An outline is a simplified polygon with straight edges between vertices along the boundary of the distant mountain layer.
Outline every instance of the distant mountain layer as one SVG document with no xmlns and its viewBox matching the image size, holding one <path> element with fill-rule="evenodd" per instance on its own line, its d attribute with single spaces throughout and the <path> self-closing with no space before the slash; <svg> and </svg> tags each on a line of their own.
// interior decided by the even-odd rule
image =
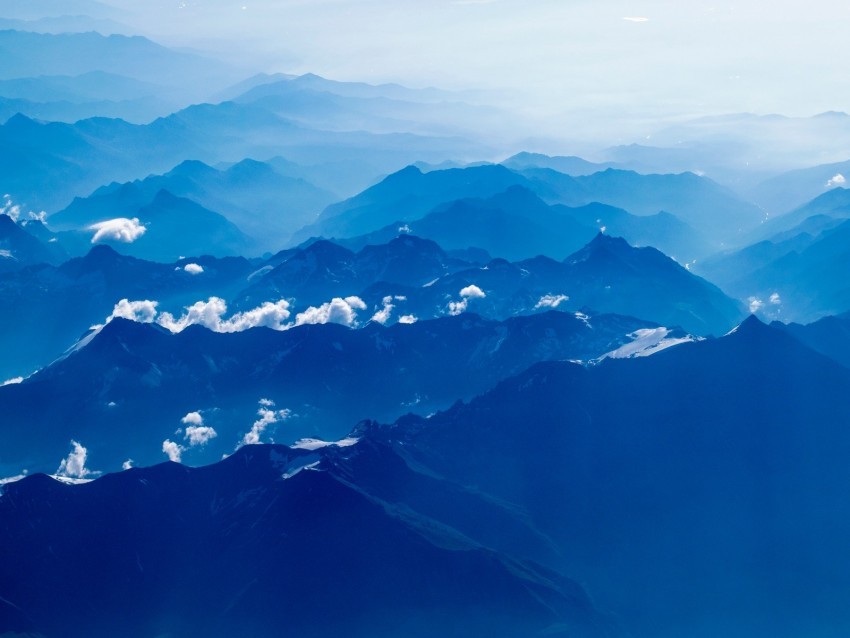
<svg viewBox="0 0 850 638">
<path fill-rule="evenodd" d="M 710 245 L 697 231 L 670 214 L 662 212 L 651 215 L 632 215 L 624 210 L 603 204 L 593 203 L 578 207 L 549 206 L 530 190 L 516 184 L 504 192 L 485 199 L 462 199 L 440 205 L 420 219 L 410 222 L 397 221 L 373 233 L 338 241 L 352 247 L 387 241 L 403 230 L 434 240 L 447 249 L 462 249 L 474 246 L 482 248 L 494 255 L 513 261 L 542 255 L 563 259 L 590 241 L 600 230 L 626 239 L 634 245 L 653 246 L 685 263 L 709 253 Z"/>
<path fill-rule="evenodd" d="M 850 310 L 850 290 L 841 274 L 850 258 L 850 191 L 838 187 L 792 212 L 766 223 L 761 234 L 769 237 L 737 251 L 721 254 L 697 265 L 696 270 L 740 298 L 749 298 L 766 317 L 790 321 L 811 322 L 825 316 L 843 313 Z"/>
<path fill-rule="evenodd" d="M 763 214 L 754 206 L 746 203 L 712 181 L 692 174 L 670 175 L 646 175 L 610 169 L 590 175 L 573 177 L 548 169 L 532 168 L 517 172 L 500 165 L 488 165 L 423 173 L 413 165 L 392 175 L 359 195 L 325 209 L 316 224 L 304 232 L 328 236 L 347 237 L 371 233 L 391 223 L 418 221 L 440 205 L 467 198 L 488 198 L 516 186 L 522 186 L 549 202 L 578 206 L 596 202 L 612 205 L 643 216 L 664 211 L 676 215 L 715 241 L 726 233 L 731 238 L 758 224 Z"/>
<path fill-rule="evenodd" d="M 151 202 L 160 191 L 166 191 L 179 197 L 186 198 L 222 215 L 256 240 L 259 250 L 278 250 L 287 243 L 292 233 L 308 223 L 312 222 L 324 206 L 334 200 L 335 196 L 303 180 L 282 175 L 268 164 L 251 160 L 243 160 L 224 170 L 218 170 L 198 161 L 185 161 L 164 175 L 153 175 L 144 179 L 122 184 L 114 183 L 100 188 L 86 198 L 77 198 L 67 207 L 50 216 L 49 223 L 55 229 L 79 228 L 119 216 L 132 217 L 138 214 L 138 210 Z M 224 247 L 212 245 L 204 250 L 211 253 Z M 193 251 L 187 247 L 180 254 L 189 254 Z"/>
</svg>

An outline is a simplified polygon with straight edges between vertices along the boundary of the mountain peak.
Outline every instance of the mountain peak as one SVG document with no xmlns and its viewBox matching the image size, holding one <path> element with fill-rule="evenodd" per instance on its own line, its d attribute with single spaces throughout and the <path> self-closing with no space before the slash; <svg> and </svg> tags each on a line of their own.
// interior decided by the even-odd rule
<svg viewBox="0 0 850 638">
<path fill-rule="evenodd" d="M 578 263 L 602 257 L 606 255 L 623 255 L 638 250 L 633 247 L 623 238 L 605 234 L 600 231 L 589 243 L 565 260 L 566 263 Z"/>
<path fill-rule="evenodd" d="M 736 327 L 728 335 L 733 335 L 747 337 L 762 335 L 775 332 L 775 328 L 772 328 L 763 322 L 754 314 L 750 314 Z"/>
</svg>

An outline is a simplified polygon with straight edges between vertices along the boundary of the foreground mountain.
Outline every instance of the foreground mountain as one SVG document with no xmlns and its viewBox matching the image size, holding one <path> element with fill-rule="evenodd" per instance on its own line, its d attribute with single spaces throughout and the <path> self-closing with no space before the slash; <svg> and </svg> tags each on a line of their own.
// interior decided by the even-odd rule
<svg viewBox="0 0 850 638">
<path fill-rule="evenodd" d="M 554 573 L 501 555 L 422 515 L 368 495 L 319 453 L 276 446 L 249 446 L 213 466 L 191 470 L 173 463 L 106 476 L 87 485 L 69 486 L 41 474 L 4 487 L 0 502 L 0 593 L 46 637 L 120 634 L 131 638 L 165 634 L 189 638 L 212 635 L 278 636 L 283 631 L 309 637 L 458 636 L 573 636 L 595 638 L 620 635 L 611 622 L 599 614 L 579 585 Z M 20 629 L 7 623 L 0 631 Z M 77 520 L 71 531 L 66 521 Z M 56 588 L 66 592 L 56 599 Z"/>
<path fill-rule="evenodd" d="M 185 460 L 194 464 L 210 462 L 232 452 L 257 420 L 258 400 L 271 400 L 277 408 L 260 405 L 270 420 L 263 439 L 291 443 L 305 436 L 333 440 L 344 437 L 355 422 L 368 418 L 391 420 L 412 410 L 423 415 L 486 391 L 500 380 L 542 360 L 593 360 L 633 342 L 644 332 L 655 334 L 657 343 L 669 336 L 655 324 L 627 317 L 603 315 L 586 318 L 555 311 L 501 322 L 487 321 L 470 314 L 385 328 L 376 322 L 357 330 L 336 324 L 298 326 L 282 331 L 260 328 L 223 334 L 195 324 L 174 335 L 159 326 L 115 318 L 77 350 L 21 383 L 0 387 L 0 408 L 6 416 L 0 438 L 4 451 L 0 476 L 16 475 L 24 470 L 53 471 L 67 451 L 69 439 L 82 441 L 98 469 L 117 470 L 128 457 L 147 465 L 163 459 L 163 441 L 172 440 L 185 447 Z M 217 436 L 192 447 L 183 432 L 175 434 L 188 413 L 198 413 Z M 44 395 L 55 399 L 45 406 Z"/>
<path fill-rule="evenodd" d="M 850 629 L 850 614 L 845 603 L 850 587 L 846 539 L 850 526 L 848 515 L 850 433 L 844 425 L 850 417 L 850 370 L 811 350 L 784 333 L 750 318 L 728 337 L 672 348 L 648 358 L 608 362 L 589 368 L 561 362 L 541 364 L 478 399 L 426 419 L 412 417 L 370 431 L 392 444 L 411 464 L 524 508 L 540 531 L 550 536 L 563 553 L 559 567 L 585 583 L 600 605 L 617 613 L 634 636 L 668 637 L 841 635 Z"/>
</svg>

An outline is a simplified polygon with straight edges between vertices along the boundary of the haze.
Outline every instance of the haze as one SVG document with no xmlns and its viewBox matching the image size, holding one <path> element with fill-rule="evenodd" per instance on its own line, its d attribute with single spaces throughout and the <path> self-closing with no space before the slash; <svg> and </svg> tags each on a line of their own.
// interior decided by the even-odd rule
<svg viewBox="0 0 850 638">
<path fill-rule="evenodd" d="M 356 2 L 335 0 L 151 1 L 139 12 L 137 2 L 115 0 L 109 3 L 129 12 L 119 18 L 167 44 L 194 47 L 256 69 L 295 73 L 312 72 L 335 79 L 466 89 L 501 90 L 498 99 L 542 120 L 550 134 L 572 125 L 598 124 L 604 131 L 633 134 L 654 129 L 643 121 L 735 112 L 774 113 L 803 116 L 840 108 L 850 97 L 841 61 L 850 50 L 840 19 L 849 11 L 843 3 L 818 0 L 809 3 L 775 2 L 698 3 L 546 0 L 525 3 L 518 0 L 373 0 Z"/>
</svg>

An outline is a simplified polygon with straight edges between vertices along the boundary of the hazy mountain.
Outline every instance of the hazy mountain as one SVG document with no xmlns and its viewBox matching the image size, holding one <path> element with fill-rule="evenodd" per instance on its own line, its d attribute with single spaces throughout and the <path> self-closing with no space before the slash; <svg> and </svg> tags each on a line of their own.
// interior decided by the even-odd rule
<svg viewBox="0 0 850 638">
<path fill-rule="evenodd" d="M 758 224 L 764 215 L 755 207 L 742 201 L 731 192 L 706 178 L 687 173 L 678 175 L 642 175 L 633 172 L 610 169 L 589 175 L 573 177 L 547 168 L 529 168 L 516 173 L 498 164 L 457 169 L 423 172 L 412 166 L 396 173 L 356 196 L 325 209 L 316 224 L 305 229 L 298 237 L 305 238 L 311 234 L 342 237 L 350 237 L 374 232 L 390 224 L 414 222 L 441 205 L 467 198 L 487 199 L 514 186 L 522 186 L 550 204 L 559 203 L 574 207 L 595 203 L 601 203 L 624 209 L 631 213 L 646 216 L 666 211 L 699 230 L 714 242 L 719 242 L 724 236 L 734 237 Z M 704 241 L 695 236 L 679 245 L 689 252 Z M 670 241 L 672 234 L 668 230 L 660 232 L 664 241 Z M 700 252 L 687 256 L 692 259 L 704 253 Z M 680 225 L 678 233 L 688 235 Z"/>
<path fill-rule="evenodd" d="M 26 19 L 0 18 L 0 29 L 54 34 L 69 33 L 81 33 L 94 31 L 103 35 L 120 34 L 133 35 L 134 31 L 131 27 L 115 20 L 107 18 L 96 18 L 86 15 L 74 15 L 64 14 L 48 17 L 42 17 Z"/>
<path fill-rule="evenodd" d="M 99 188 L 87 198 L 77 198 L 66 208 L 50 216 L 49 223 L 54 228 L 77 228 L 118 216 L 133 217 L 137 208 L 151 201 L 160 190 L 165 190 L 177 196 L 189 199 L 221 214 L 257 240 L 259 249 L 264 250 L 278 249 L 287 242 L 292 232 L 311 222 L 326 205 L 335 199 L 333 195 L 314 186 L 306 181 L 281 175 L 268 164 L 247 159 L 219 171 L 199 161 L 185 161 L 164 175 L 152 175 L 142 180 L 121 184 L 115 183 Z"/>
<path fill-rule="evenodd" d="M 487 390 L 500 380 L 542 360 L 592 360 L 635 341 L 638 330 L 654 330 L 658 324 L 614 315 L 597 315 L 591 322 L 571 314 L 552 312 L 495 323 L 470 314 L 383 328 L 377 321 L 357 330 L 332 323 L 296 326 L 282 331 L 260 328 L 221 334 L 196 324 L 174 335 L 159 326 L 115 318 L 81 347 L 22 383 L 0 387 L 0 405 L 7 417 L 0 435 L 4 451 L 0 477 L 31 471 L 51 471 L 66 452 L 69 437 L 84 442 L 100 469 L 115 470 L 129 457 L 145 465 L 163 460 L 162 442 L 168 438 L 186 444 L 185 461 L 195 464 L 211 462 L 232 451 L 257 419 L 258 400 L 269 399 L 288 414 L 270 422 L 262 439 L 291 443 L 305 436 L 333 440 L 344 437 L 356 421 L 367 418 L 392 420 L 410 411 L 426 414 Z M 185 414 L 200 411 L 206 425 L 214 428 L 218 435 L 203 446 L 190 446 L 177 431 Z M 46 394 L 55 399 L 44 405 Z"/>
<path fill-rule="evenodd" d="M 486 199 L 464 199 L 440 205 L 421 219 L 408 223 L 397 221 L 373 233 L 341 241 L 347 245 L 362 245 L 384 241 L 397 236 L 400 228 L 435 241 L 447 249 L 462 249 L 472 246 L 483 248 L 492 254 L 508 259 L 517 260 L 542 255 L 564 258 L 588 242 L 602 229 L 615 236 L 622 236 L 635 245 L 651 245 L 686 262 L 706 254 L 710 247 L 696 231 L 668 213 L 640 216 L 603 204 L 589 204 L 577 207 L 549 206 L 527 188 L 513 185 L 505 191 Z"/>
<path fill-rule="evenodd" d="M 824 316 L 850 310 L 850 296 L 837 273 L 841 271 L 850 255 L 844 247 L 850 232 L 850 191 L 838 187 L 818 197 L 803 207 L 765 223 L 759 233 L 769 237 L 737 251 L 719 254 L 697 265 L 696 270 L 732 294 L 755 301 L 764 316 L 774 319 L 809 322 Z"/>
<path fill-rule="evenodd" d="M 818 165 L 845 161 L 847 144 L 850 139 L 850 117 L 845 113 L 832 111 L 809 117 L 788 117 L 776 114 L 762 115 L 739 113 L 702 117 L 665 127 L 653 133 L 644 145 L 631 144 L 613 148 L 602 154 L 603 159 L 644 172 L 664 172 L 699 171 L 747 196 L 753 191 L 757 194 L 762 192 L 759 185 L 769 179 L 786 172 Z M 824 145 L 823 140 L 830 140 L 830 144 Z"/>
<path fill-rule="evenodd" d="M 354 184 L 359 188 L 374 181 L 376 177 L 416 160 L 484 152 L 481 146 L 456 138 L 425 137 L 406 133 L 379 135 L 366 132 L 332 132 L 298 126 L 258 106 L 227 102 L 217 105 L 196 105 L 145 125 L 132 125 L 124 121 L 96 118 L 69 124 L 36 122 L 23 116 L 15 116 L 0 127 L 0 143 L 16 150 L 2 158 L 3 187 L 15 200 L 32 209 L 53 212 L 67 206 L 74 196 L 86 196 L 103 184 L 128 181 L 152 174 L 163 174 L 186 159 L 196 159 L 211 165 L 223 161 L 238 161 L 248 157 L 270 157 L 285 156 L 288 160 L 308 167 L 318 165 L 337 167 L 342 191 Z M 326 173 L 322 189 L 336 191 L 334 173 Z M 136 149 L 130 155 L 124 151 L 128 148 Z"/>
<path fill-rule="evenodd" d="M 551 571 L 501 555 L 426 516 L 370 495 L 356 484 L 329 450 L 313 452 L 277 446 L 249 446 L 213 466 L 191 470 L 171 463 L 109 475 L 83 486 L 64 485 L 41 474 L 7 486 L 0 500 L 3 519 L 0 579 L 2 590 L 45 636 L 82 636 L 118 632 L 131 638 L 165 633 L 189 637 L 223 633 L 273 637 L 284 631 L 307 637 L 354 636 L 473 636 L 562 635 L 592 638 L 621 636 L 614 623 L 596 610 L 580 585 Z M 482 499 L 468 493 L 464 500 L 480 513 L 489 507 Z M 70 579 L 78 583 L 57 601 L 54 590 Z M 339 456 L 357 457 L 357 447 L 340 450 Z M 380 458 L 385 465 L 395 457 L 386 448 Z M 65 523 L 79 516 L 72 534 Z"/>
<path fill-rule="evenodd" d="M 61 248 L 43 243 L 6 214 L 0 214 L 0 272 L 8 272 L 21 269 L 26 266 L 41 263 L 60 263 L 65 256 Z"/>
<path fill-rule="evenodd" d="M 607 163 L 595 163 L 576 156 L 550 156 L 538 153 L 520 152 L 502 161 L 501 164 L 511 169 L 520 171 L 531 168 L 547 168 L 571 176 L 589 175 L 610 168 L 617 168 Z"/>
<path fill-rule="evenodd" d="M 311 235 L 350 237 L 368 233 L 400 220 L 406 222 L 421 218 L 440 204 L 469 197 L 485 197 L 495 195 L 514 185 L 529 185 L 525 178 L 499 165 L 487 165 L 464 169 L 451 169 L 424 173 L 414 166 L 409 166 L 393 174 L 359 194 L 342 202 L 327 207 L 322 213 L 315 225 L 309 227 L 298 234 L 305 239 Z"/>
<path fill-rule="evenodd" d="M 850 174 L 850 161 L 844 161 L 790 171 L 767 180 L 753 189 L 751 196 L 762 206 L 776 215 L 792 210 L 823 194 L 827 190 L 839 187 L 844 187 L 847 178 Z"/>
<path fill-rule="evenodd" d="M 474 401 L 426 419 L 411 417 L 371 431 L 391 443 L 411 465 L 518 505 L 563 552 L 559 567 L 585 583 L 600 605 L 616 614 L 634 636 L 795 636 L 820 632 L 825 617 L 839 634 L 850 626 L 850 617 L 844 601 L 850 588 L 845 541 L 850 526 L 844 512 L 850 482 L 846 469 L 850 435 L 844 424 L 850 416 L 850 371 L 751 317 L 728 337 L 673 348 L 646 359 L 608 362 L 589 368 L 561 362 L 541 364 Z"/>
<path fill-rule="evenodd" d="M 333 81 L 311 74 L 259 83 L 232 99 L 237 102 L 258 104 L 279 115 L 308 126 L 336 130 L 366 130 L 377 133 L 400 132 L 440 135 L 484 136 L 489 131 L 498 131 L 505 119 L 505 114 L 491 107 L 467 104 L 461 101 L 461 96 L 434 89 L 416 90 L 396 85 L 374 85 Z"/>
</svg>

